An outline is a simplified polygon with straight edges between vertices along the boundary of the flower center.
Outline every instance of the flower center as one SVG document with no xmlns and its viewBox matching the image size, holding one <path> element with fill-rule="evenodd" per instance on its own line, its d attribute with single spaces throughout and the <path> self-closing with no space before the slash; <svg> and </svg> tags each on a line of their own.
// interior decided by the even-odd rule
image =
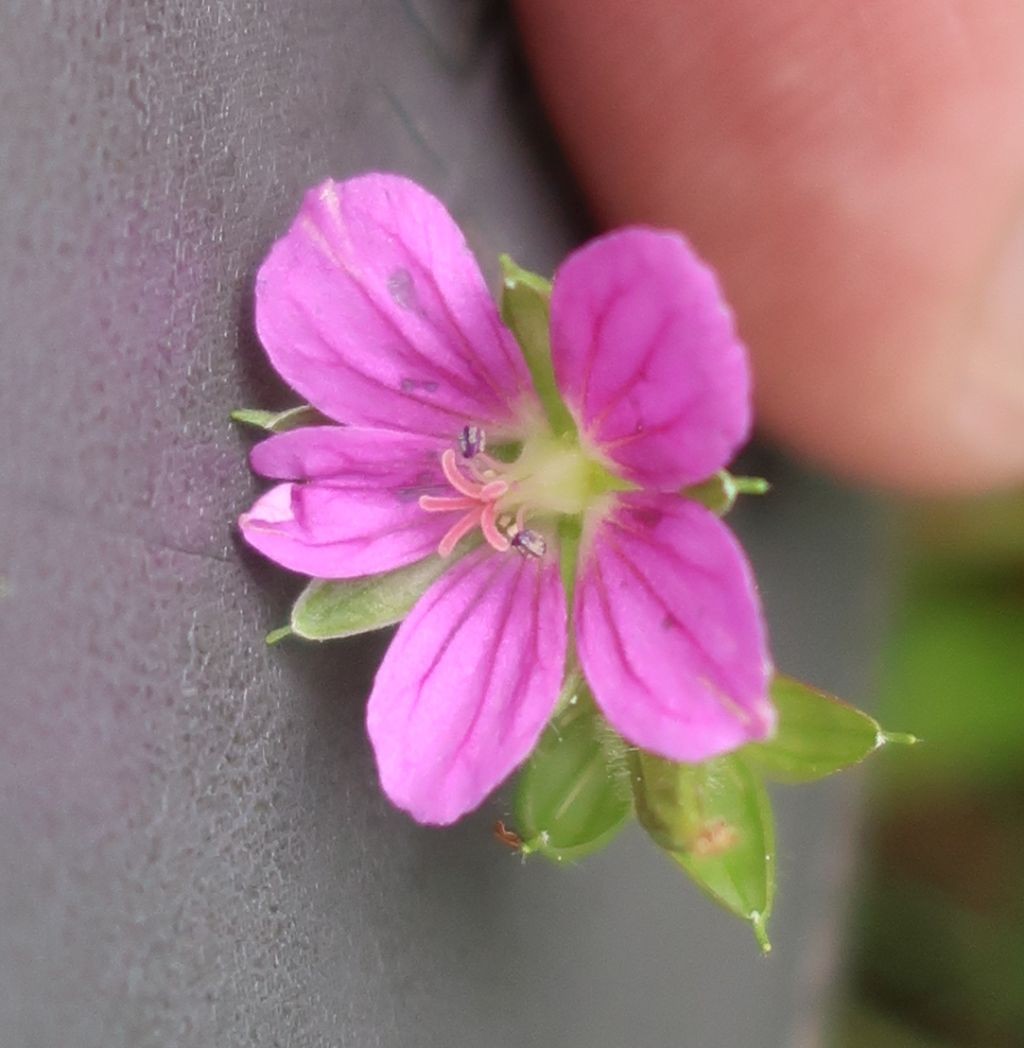
<svg viewBox="0 0 1024 1048">
<path fill-rule="evenodd" d="M 459 434 L 454 446 L 442 453 L 441 464 L 446 478 L 457 494 L 450 496 L 420 496 L 419 506 L 427 512 L 464 512 L 439 543 L 438 554 L 447 558 L 464 536 L 479 527 L 486 541 L 499 553 L 514 549 L 525 556 L 542 557 L 548 548 L 544 535 L 559 516 L 581 514 L 601 491 L 608 490 L 608 473 L 576 443 L 569 444 L 545 432 L 527 438 L 517 459 L 509 464 L 486 454 L 486 436 L 480 427 L 468 425 Z M 540 527 L 527 528 L 527 519 Z"/>
</svg>

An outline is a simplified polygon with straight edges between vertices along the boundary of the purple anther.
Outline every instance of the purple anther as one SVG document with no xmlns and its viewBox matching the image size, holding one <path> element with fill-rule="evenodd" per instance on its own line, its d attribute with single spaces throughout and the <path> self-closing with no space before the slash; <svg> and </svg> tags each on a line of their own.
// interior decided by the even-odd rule
<svg viewBox="0 0 1024 1048">
<path fill-rule="evenodd" d="M 458 445 L 462 457 L 470 459 L 484 452 L 486 447 L 486 438 L 483 429 L 474 425 L 466 425 L 459 434 Z"/>
<path fill-rule="evenodd" d="M 511 541 L 511 545 L 523 555 L 538 558 L 542 557 L 546 552 L 547 547 L 545 539 L 538 532 L 528 529 L 524 529 L 516 532 Z"/>
</svg>

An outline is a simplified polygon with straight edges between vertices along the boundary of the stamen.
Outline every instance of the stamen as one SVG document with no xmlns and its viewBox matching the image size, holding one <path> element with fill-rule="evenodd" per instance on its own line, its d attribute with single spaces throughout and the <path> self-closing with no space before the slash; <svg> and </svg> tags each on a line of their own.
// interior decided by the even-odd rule
<svg viewBox="0 0 1024 1048">
<path fill-rule="evenodd" d="M 463 495 L 473 499 L 479 499 L 483 489 L 483 485 L 472 482 L 462 473 L 458 466 L 455 451 L 448 448 L 442 455 L 441 462 L 443 471 L 450 484 Z"/>
<path fill-rule="evenodd" d="M 438 554 L 443 557 L 450 556 L 461 539 L 478 526 L 489 545 L 500 553 L 515 547 L 524 556 L 543 557 L 547 548 L 546 541 L 540 534 L 524 527 L 528 513 L 525 505 L 519 505 L 514 517 L 510 510 L 499 513 L 498 504 L 513 488 L 501 475 L 503 466 L 483 453 L 484 437 L 479 427 L 466 426 L 459 435 L 457 447 L 463 458 L 471 461 L 461 463 L 455 449 L 446 449 L 441 456 L 442 472 L 457 494 L 450 496 L 422 495 L 417 502 L 425 512 L 458 512 L 462 514 L 444 535 L 438 547 Z"/>
<path fill-rule="evenodd" d="M 443 558 L 450 556 L 458 542 L 467 534 L 476 528 L 481 522 L 481 517 L 484 510 L 478 505 L 457 521 L 442 538 L 438 547 L 438 554 Z"/>
</svg>

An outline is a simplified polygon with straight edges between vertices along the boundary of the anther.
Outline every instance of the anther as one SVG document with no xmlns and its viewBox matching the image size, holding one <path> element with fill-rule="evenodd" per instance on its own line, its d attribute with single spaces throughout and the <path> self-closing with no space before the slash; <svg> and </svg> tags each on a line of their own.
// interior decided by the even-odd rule
<svg viewBox="0 0 1024 1048">
<path fill-rule="evenodd" d="M 543 557 L 547 549 L 546 541 L 539 533 L 530 529 L 522 529 L 516 531 L 511 540 L 511 546 L 523 555 L 538 558 Z"/>
<path fill-rule="evenodd" d="M 486 437 L 482 428 L 474 425 L 465 425 L 458 436 L 458 447 L 463 458 L 470 459 L 484 452 L 486 448 Z"/>
</svg>

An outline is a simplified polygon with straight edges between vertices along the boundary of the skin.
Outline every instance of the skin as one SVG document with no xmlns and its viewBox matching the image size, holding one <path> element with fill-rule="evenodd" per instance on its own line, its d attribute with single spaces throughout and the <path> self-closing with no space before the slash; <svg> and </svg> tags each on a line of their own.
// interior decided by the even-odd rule
<svg viewBox="0 0 1024 1048">
<path fill-rule="evenodd" d="M 519 0 L 516 5 L 527 52 L 554 124 L 600 225 L 640 222 L 681 229 L 718 270 L 755 362 L 760 422 L 766 433 L 793 451 L 851 480 L 916 493 L 980 491 L 1024 482 L 1024 0 L 589 0 Z"/>
</svg>

